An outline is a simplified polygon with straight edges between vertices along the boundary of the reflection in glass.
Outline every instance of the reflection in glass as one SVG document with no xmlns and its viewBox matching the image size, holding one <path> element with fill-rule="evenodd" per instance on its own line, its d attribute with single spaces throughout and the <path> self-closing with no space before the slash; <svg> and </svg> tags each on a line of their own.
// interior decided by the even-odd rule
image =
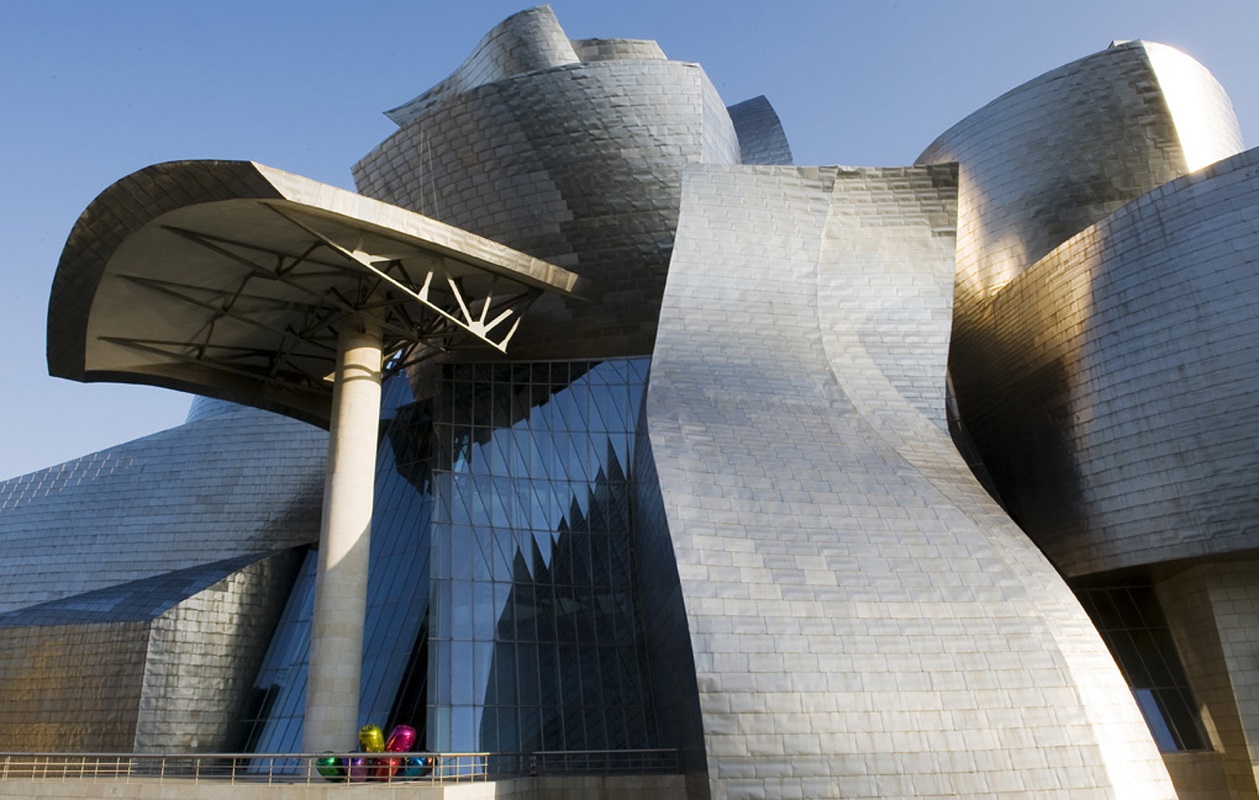
<svg viewBox="0 0 1259 800">
<path fill-rule="evenodd" d="M 1144 716 L 1160 752 L 1209 749 L 1198 708 L 1154 590 L 1150 585 L 1133 583 L 1118 586 L 1085 588 L 1077 592 L 1082 604 L 1093 620 L 1120 668 Z"/>
<path fill-rule="evenodd" d="M 410 724 L 418 730 L 418 747 L 429 750 L 519 752 L 539 750 L 640 748 L 656 746 L 655 715 L 650 705 L 641 624 L 637 616 L 629 467 L 649 361 L 626 361 L 447 365 L 429 397 L 415 400 L 405 377 L 386 383 L 376 489 L 359 724 Z M 250 743 L 257 752 L 294 752 L 300 749 L 314 569 L 312 554 L 293 592 L 257 683 L 260 703 Z"/>
</svg>

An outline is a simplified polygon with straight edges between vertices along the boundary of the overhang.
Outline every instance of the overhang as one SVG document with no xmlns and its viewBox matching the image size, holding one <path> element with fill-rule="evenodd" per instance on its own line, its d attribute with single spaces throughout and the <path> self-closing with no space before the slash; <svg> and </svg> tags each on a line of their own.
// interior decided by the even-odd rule
<svg viewBox="0 0 1259 800">
<path fill-rule="evenodd" d="M 251 162 L 187 161 L 154 165 L 118 181 L 91 203 L 75 224 L 60 259 L 52 288 L 48 321 L 48 362 L 51 375 L 78 380 L 151 384 L 217 397 L 273 410 L 322 425 L 327 425 L 337 331 L 364 313 L 383 320 L 386 356 L 395 370 L 423 357 L 467 347 L 504 351 L 529 304 L 542 293 L 576 294 L 578 275 L 437 220 L 325 184 Z"/>
</svg>

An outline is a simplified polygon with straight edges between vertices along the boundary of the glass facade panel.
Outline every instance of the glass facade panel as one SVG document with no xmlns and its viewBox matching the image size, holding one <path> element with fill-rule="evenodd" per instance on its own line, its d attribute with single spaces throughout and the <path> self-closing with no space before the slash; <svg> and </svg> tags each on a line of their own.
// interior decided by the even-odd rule
<svg viewBox="0 0 1259 800">
<path fill-rule="evenodd" d="M 415 402 L 403 377 L 386 384 L 374 514 L 359 724 L 415 725 L 421 748 L 446 751 L 649 748 L 658 742 L 646 686 L 646 665 L 633 572 L 630 456 L 647 374 L 647 358 L 604 362 L 447 365 L 432 396 Z M 315 555 L 310 554 L 257 683 L 266 705 L 257 709 L 251 748 L 259 752 L 300 751 Z"/>
<path fill-rule="evenodd" d="M 1196 703 L 1153 587 L 1141 584 L 1127 584 L 1119 586 L 1083 588 L 1077 591 L 1082 604 L 1093 620 L 1112 653 L 1137 701 L 1160 752 L 1210 749 Z"/>
</svg>

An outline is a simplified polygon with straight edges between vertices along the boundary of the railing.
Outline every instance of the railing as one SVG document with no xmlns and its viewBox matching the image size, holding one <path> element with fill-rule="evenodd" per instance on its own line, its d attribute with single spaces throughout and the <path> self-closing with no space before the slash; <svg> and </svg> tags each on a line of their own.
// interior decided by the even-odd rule
<svg viewBox="0 0 1259 800">
<path fill-rule="evenodd" d="M 613 775 L 636 774 L 675 774 L 679 772 L 678 751 L 665 749 L 641 749 L 637 750 L 598 751 L 540 751 L 525 756 L 525 767 L 519 774 L 540 775 Z"/>
<path fill-rule="evenodd" d="M 197 782 L 237 784 L 303 784 L 324 782 L 375 783 L 423 782 L 440 783 L 493 780 L 527 776 L 673 774 L 679 771 L 678 752 L 667 748 L 605 751 L 549 751 L 515 754 L 463 753 L 226 754 L 0 753 L 0 781 Z"/>
</svg>

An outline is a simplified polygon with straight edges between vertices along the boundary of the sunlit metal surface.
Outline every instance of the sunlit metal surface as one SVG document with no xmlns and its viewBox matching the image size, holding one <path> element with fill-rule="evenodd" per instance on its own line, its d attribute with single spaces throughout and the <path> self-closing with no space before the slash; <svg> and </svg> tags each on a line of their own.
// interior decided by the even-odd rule
<svg viewBox="0 0 1259 800">
<path fill-rule="evenodd" d="M 353 166 L 355 184 L 362 193 L 442 220 L 572 270 L 590 282 L 582 294 L 589 302 L 572 302 L 557 296 L 540 298 L 511 344 L 515 358 L 534 360 L 649 355 L 676 225 L 681 171 L 689 163 L 738 163 L 741 145 L 725 104 L 699 65 L 664 59 L 657 49 L 623 43 L 606 47 L 567 41 L 549 6 L 514 15 L 488 34 L 470 58 L 448 79 L 391 115 L 401 128 Z"/>
<path fill-rule="evenodd" d="M 1259 292 L 1259 233 L 1253 221 L 1259 212 L 1259 151 L 1252 150 L 1170 183 L 1134 202 L 1058 247 L 996 296 L 976 307 L 989 326 L 957 337 L 952 367 L 967 425 L 1013 515 L 1062 570 L 1073 576 L 1259 547 L 1255 486 L 1259 481 L 1259 409 L 1253 400 L 1259 392 L 1259 319 L 1252 300 Z"/>
<path fill-rule="evenodd" d="M 139 382 L 199 392 L 286 413 L 314 423 L 327 423 L 337 330 L 366 310 L 381 323 L 386 355 L 405 361 L 473 343 L 504 351 L 528 306 L 545 291 L 571 297 L 578 284 L 575 274 L 429 218 L 291 174 L 247 162 L 179 162 L 149 167 L 112 185 L 85 211 L 71 233 L 55 276 L 49 315 L 49 369 L 54 375 L 76 379 Z"/>
<path fill-rule="evenodd" d="M 961 330 L 975 323 L 970 303 L 993 294 L 1057 245 L 1140 195 L 1205 163 L 1232 155 L 1241 149 L 1241 136 L 1228 98 L 1208 71 L 1184 54 L 1168 55 L 1169 47 L 1140 41 L 1119 44 L 1056 69 L 1018 87 L 970 115 L 942 135 L 921 154 L 917 163 L 960 162 L 960 177 L 956 324 Z M 1192 121 L 1201 120 L 1200 127 L 1190 132 Z"/>
<path fill-rule="evenodd" d="M 0 483 L 0 539 L 3 543 L 4 582 L 0 582 L 0 614 L 244 555 L 258 555 L 311 543 L 317 536 L 328 434 L 313 426 L 265 412 L 231 405 L 181 426 Z"/>
<path fill-rule="evenodd" d="M 712 796 L 910 797 L 929 784 L 934 795 L 992 796 L 992 786 L 1010 785 L 1038 799 L 1117 795 L 1120 773 L 1132 798 L 1176 796 L 1136 706 L 1088 618 L 1054 568 L 977 484 L 944 430 L 944 381 L 953 279 L 956 174 L 951 164 L 934 167 L 848 170 L 693 167 L 686 172 L 681 219 L 648 392 L 646 423 L 659 480 L 659 502 L 643 505 L 643 548 L 659 566 L 675 555 L 678 589 L 670 589 L 665 568 L 646 588 L 653 652 L 662 673 L 693 656 L 701 726 L 688 722 L 684 675 L 659 687 L 671 727 L 704 737 L 682 743 L 687 771 L 706 769 Z M 996 720 L 1020 734 L 1016 739 L 995 735 Z M 684 612 L 685 626 L 668 618 Z"/>
<path fill-rule="evenodd" d="M 0 701 L 6 710 L 0 721 L 0 746 L 10 750 L 22 747 L 64 751 L 87 750 L 102 746 L 138 752 L 193 752 L 234 747 L 242 708 L 249 698 L 251 680 L 266 650 L 298 557 L 292 550 L 267 557 L 247 556 L 145 579 L 0 615 Z"/>
<path fill-rule="evenodd" d="M 945 364 L 952 320 L 956 436 L 974 435 L 1008 505 L 1071 574 L 1245 550 L 1253 481 L 1251 318 L 1253 158 L 1205 167 L 1240 146 L 1228 97 L 1197 62 L 1158 44 L 1124 42 L 1016 88 L 948 131 L 909 169 L 735 167 L 791 159 L 774 111 L 757 99 L 727 109 L 702 71 L 641 40 L 570 40 L 543 6 L 499 24 L 447 81 L 390 113 L 401 129 L 354 167 L 361 191 L 433 219 L 251 164 L 179 164 L 140 172 L 92 207 L 103 212 L 68 249 L 94 268 L 58 273 L 49 362 L 104 377 L 185 385 L 318 420 L 326 337 L 344 316 L 387 309 L 395 378 L 386 407 L 360 711 L 366 723 L 414 722 L 431 749 L 530 751 L 510 768 L 538 775 L 599 760 L 575 747 L 676 744 L 694 796 L 901 796 L 1172 797 L 1166 771 L 1102 641 L 1051 565 L 977 484 L 947 437 Z M 84 728 L 135 746 L 212 747 L 180 722 L 235 702 L 243 662 L 258 655 L 256 622 L 279 610 L 276 579 L 219 606 L 204 597 L 206 558 L 257 558 L 309 541 L 311 438 L 287 420 L 238 428 L 234 411 L 203 403 L 182 430 L 0 486 L 14 577 L 3 592 L 17 689 L 0 709 L 42 736 L 56 733 L 31 697 L 40 677 L 89 692 Z M 1193 602 L 1166 604 L 1170 634 L 1197 646 L 1185 661 L 1189 682 L 1206 675 L 1216 720 L 1244 718 L 1252 625 L 1235 611 L 1256 594 L 1251 574 L 1197 562 L 1159 588 Z M 312 565 L 302 569 L 245 710 L 246 749 L 292 750 L 301 729 Z M 468 242 L 527 264 L 546 257 L 549 276 L 590 282 L 581 300 L 539 274 L 468 256 Z M 1220 738 L 1248 781 L 1246 718 Z M 438 242 L 436 218 L 494 239 Z M 143 263 L 153 251 L 192 265 L 192 278 Z M 128 312 L 143 301 L 170 333 L 156 336 Z M 128 617 L 118 607 L 157 586 L 160 602 Z M 493 773 L 488 756 L 474 753 L 461 775 Z M 274 776 L 279 762 L 260 756 L 245 769 Z M 63 655 L 71 639 L 94 658 Z"/>
</svg>

